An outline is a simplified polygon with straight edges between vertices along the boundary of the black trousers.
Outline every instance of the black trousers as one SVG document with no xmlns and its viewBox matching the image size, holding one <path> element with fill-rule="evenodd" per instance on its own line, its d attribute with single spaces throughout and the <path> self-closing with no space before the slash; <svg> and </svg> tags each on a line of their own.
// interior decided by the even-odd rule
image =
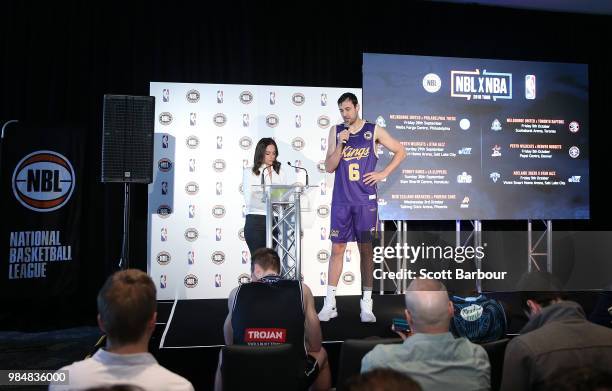
<svg viewBox="0 0 612 391">
<path fill-rule="evenodd" d="M 246 217 L 244 229 L 244 236 L 251 255 L 251 257 L 258 248 L 266 247 L 266 216 L 262 215 L 248 214 Z"/>
</svg>

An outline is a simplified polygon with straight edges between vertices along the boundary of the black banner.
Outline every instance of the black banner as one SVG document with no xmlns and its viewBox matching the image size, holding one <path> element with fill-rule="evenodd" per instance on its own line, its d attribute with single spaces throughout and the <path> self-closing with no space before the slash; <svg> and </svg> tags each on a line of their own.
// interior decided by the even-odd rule
<svg viewBox="0 0 612 391">
<path fill-rule="evenodd" d="M 0 231 L 0 296 L 4 299 L 27 299 L 60 297 L 74 294 L 77 290 L 80 265 L 80 253 L 82 185 L 82 168 L 84 156 L 82 132 L 75 129 L 58 129 L 25 127 L 18 124 L 8 124 L 2 144 L 1 169 L 1 199 L 4 213 Z"/>
</svg>

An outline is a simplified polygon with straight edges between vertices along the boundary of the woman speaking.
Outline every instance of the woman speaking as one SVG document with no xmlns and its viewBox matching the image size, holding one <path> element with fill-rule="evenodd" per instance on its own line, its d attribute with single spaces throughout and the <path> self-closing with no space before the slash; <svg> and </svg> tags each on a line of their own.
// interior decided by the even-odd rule
<svg viewBox="0 0 612 391">
<path fill-rule="evenodd" d="M 281 163 L 277 161 L 278 153 L 277 143 L 271 138 L 261 138 L 257 144 L 255 149 L 253 165 L 245 169 L 243 173 L 243 189 L 247 211 L 244 229 L 244 235 L 251 255 L 258 249 L 266 246 L 266 209 L 262 191 L 255 186 L 261 186 L 262 183 L 267 184 L 286 184 L 286 178 L 284 173 L 281 169 Z"/>
</svg>

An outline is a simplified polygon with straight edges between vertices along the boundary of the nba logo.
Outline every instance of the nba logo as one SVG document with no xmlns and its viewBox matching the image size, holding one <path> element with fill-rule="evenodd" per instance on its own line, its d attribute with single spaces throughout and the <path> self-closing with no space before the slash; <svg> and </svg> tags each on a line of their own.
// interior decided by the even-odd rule
<svg viewBox="0 0 612 391">
<path fill-rule="evenodd" d="M 164 102 L 169 102 L 169 89 L 163 89 L 163 93 L 162 100 Z"/>
<path fill-rule="evenodd" d="M 167 230 L 164 226 L 162 229 L 161 227 L 161 241 L 163 242 L 167 241 Z"/>
<path fill-rule="evenodd" d="M 249 114 L 243 114 L 243 127 L 247 127 L 249 126 L 250 118 L 249 119 Z"/>
<path fill-rule="evenodd" d="M 247 168 L 248 166 L 248 161 L 247 159 L 243 159 L 243 168 Z"/>
<path fill-rule="evenodd" d="M 193 158 L 189 160 L 189 171 L 191 172 L 195 172 L 196 168 L 196 162 Z"/>
<path fill-rule="evenodd" d="M 247 213 L 247 209 L 246 205 L 242 205 L 242 217 L 245 218 L 246 218 Z"/>
<path fill-rule="evenodd" d="M 526 75 L 525 78 L 525 98 L 531 100 L 535 99 L 536 97 L 536 76 L 534 75 Z"/>
<path fill-rule="evenodd" d="M 196 113 L 190 113 L 190 126 L 195 126 L 196 124 Z"/>
<path fill-rule="evenodd" d="M 220 241 L 222 237 L 222 229 L 220 228 L 216 228 L 216 241 Z"/>
<path fill-rule="evenodd" d="M 295 117 L 295 124 L 296 128 L 300 128 L 301 126 L 301 115 L 297 114 Z"/>
<path fill-rule="evenodd" d="M 216 182 L 216 195 L 221 195 L 222 193 L 222 182 Z"/>
<path fill-rule="evenodd" d="M 295 172 L 298 173 L 299 171 L 299 169 L 297 167 L 301 167 L 302 162 L 300 161 L 302 160 L 295 160 L 294 166 L 297 168 L 295 168 Z"/>
<path fill-rule="evenodd" d="M 223 92 L 222 90 L 218 90 L 217 93 L 217 102 L 218 104 L 223 103 Z"/>
<path fill-rule="evenodd" d="M 222 149 L 222 136 L 217 136 L 217 149 Z"/>
<path fill-rule="evenodd" d="M 323 180 L 320 184 L 321 195 L 326 195 L 326 182 L 324 181 Z"/>
<path fill-rule="evenodd" d="M 351 262 L 351 249 L 346 249 L 345 254 L 345 261 L 347 262 Z"/>
<path fill-rule="evenodd" d="M 190 206 L 189 204 L 189 218 L 194 218 L 195 216 L 195 205 L 191 204 Z"/>
<path fill-rule="evenodd" d="M 327 238 L 327 234 L 326 229 L 325 227 L 321 227 L 320 232 L 320 239 L 322 240 L 326 240 Z"/>
<path fill-rule="evenodd" d="M 320 275 L 320 284 L 322 285 L 326 285 L 327 279 L 327 277 L 326 272 L 321 272 Z"/>
<path fill-rule="evenodd" d="M 166 149 L 167 147 L 168 149 L 168 144 L 169 138 L 167 134 L 164 134 L 162 137 L 162 148 Z"/>
<path fill-rule="evenodd" d="M 162 181 L 161 187 L 161 191 L 162 195 L 166 195 L 167 193 L 168 187 L 168 183 L 166 181 Z"/>
<path fill-rule="evenodd" d="M 242 264 L 247 264 L 249 260 L 249 252 L 245 250 L 243 250 L 242 253 Z"/>
<path fill-rule="evenodd" d="M 160 275 L 160 288 L 163 289 L 167 287 L 167 279 L 166 275 Z"/>
<path fill-rule="evenodd" d="M 269 101 L 270 105 L 274 105 L 275 103 L 275 92 L 271 91 L 270 94 Z"/>
<path fill-rule="evenodd" d="M 188 263 L 189 265 L 193 265 L 195 262 L 195 254 L 193 250 L 190 250 L 188 253 Z"/>
<path fill-rule="evenodd" d="M 325 138 L 321 138 L 321 151 L 325 151 L 327 148 L 327 139 Z"/>
<path fill-rule="evenodd" d="M 322 93 L 321 96 L 321 106 L 326 106 L 327 104 L 327 95 L 326 93 Z"/>
<path fill-rule="evenodd" d="M 215 274 L 215 287 L 221 287 L 221 274 Z"/>
</svg>

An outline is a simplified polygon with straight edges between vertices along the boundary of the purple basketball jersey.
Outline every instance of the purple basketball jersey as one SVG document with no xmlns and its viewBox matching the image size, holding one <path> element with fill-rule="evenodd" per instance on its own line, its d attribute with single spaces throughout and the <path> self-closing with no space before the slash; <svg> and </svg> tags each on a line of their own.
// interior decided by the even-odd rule
<svg viewBox="0 0 612 391">
<path fill-rule="evenodd" d="M 374 136 L 375 124 L 366 121 L 360 131 L 355 134 L 351 134 L 344 148 L 342 157 L 335 171 L 335 176 L 332 200 L 332 204 L 339 205 L 369 205 L 377 203 L 376 186 L 366 185 L 363 178 L 365 174 L 374 171 L 378 160 L 374 144 Z M 347 127 L 343 125 L 336 125 L 336 136 Z"/>
</svg>

